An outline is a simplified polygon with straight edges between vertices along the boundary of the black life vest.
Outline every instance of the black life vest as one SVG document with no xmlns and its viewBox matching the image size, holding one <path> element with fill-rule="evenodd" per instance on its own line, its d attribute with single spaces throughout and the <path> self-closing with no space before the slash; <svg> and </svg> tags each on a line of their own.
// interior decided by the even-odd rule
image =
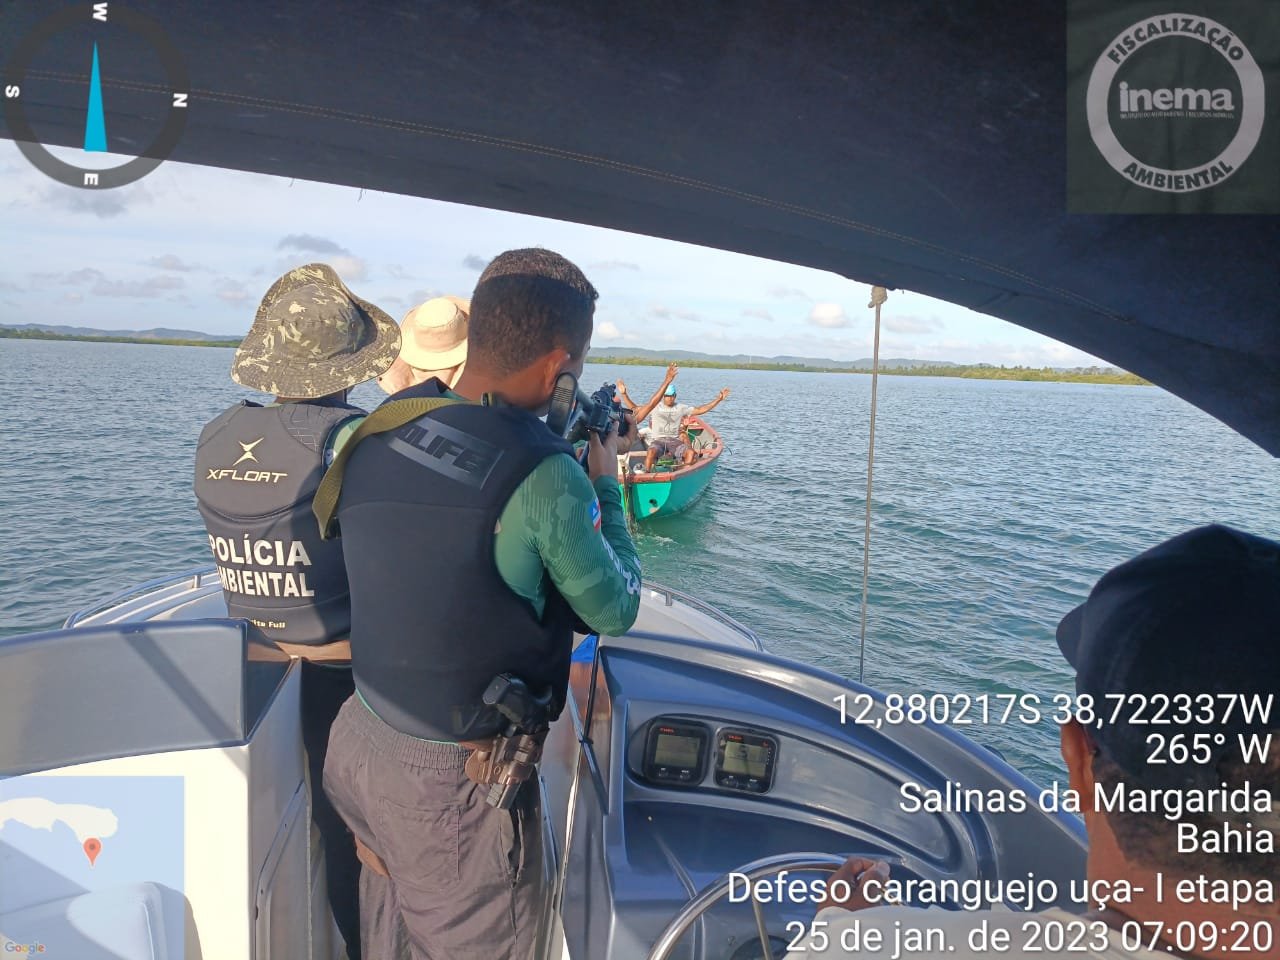
<svg viewBox="0 0 1280 960">
<path fill-rule="evenodd" d="M 436 410 L 399 429 L 362 440 L 347 463 L 337 512 L 351 589 L 353 666 L 357 688 L 371 708 L 389 725 L 409 735 L 436 740 L 473 740 L 496 733 L 506 721 L 481 703 L 482 693 L 497 673 L 511 673 L 523 679 L 535 693 L 553 689 L 557 715 L 565 702 L 574 620 L 572 610 L 544 572 L 545 608 L 540 619 L 527 601 L 514 593 L 498 573 L 494 557 L 495 528 L 503 509 L 516 488 L 544 458 L 573 450 L 533 415 L 517 408 L 459 403 Z M 392 399 L 441 395 L 440 381 L 432 380 L 397 393 Z"/>
<path fill-rule="evenodd" d="M 325 469 L 325 444 L 332 430 L 351 417 L 365 414 L 360 408 L 333 401 L 287 403 L 266 407 L 242 400 L 205 426 L 198 443 L 194 488 L 231 616 L 247 618 L 270 639 L 317 646 L 347 636 L 350 628 L 349 593 L 341 540 L 321 541 L 311 508 L 312 498 Z"/>
</svg>

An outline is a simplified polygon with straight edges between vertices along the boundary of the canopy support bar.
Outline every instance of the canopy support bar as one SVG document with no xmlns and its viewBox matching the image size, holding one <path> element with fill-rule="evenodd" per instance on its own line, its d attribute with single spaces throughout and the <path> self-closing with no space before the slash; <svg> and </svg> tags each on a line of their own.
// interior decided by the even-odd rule
<svg viewBox="0 0 1280 960">
<path fill-rule="evenodd" d="M 873 286 L 869 308 L 875 308 L 875 316 L 868 452 L 864 529 L 864 556 L 860 618 L 859 683 L 863 683 L 865 675 L 865 650 L 869 570 L 869 553 L 871 529 L 871 513 L 875 431 L 877 404 L 878 372 L 881 322 L 881 306 L 887 301 L 887 289 L 881 286 Z"/>
</svg>

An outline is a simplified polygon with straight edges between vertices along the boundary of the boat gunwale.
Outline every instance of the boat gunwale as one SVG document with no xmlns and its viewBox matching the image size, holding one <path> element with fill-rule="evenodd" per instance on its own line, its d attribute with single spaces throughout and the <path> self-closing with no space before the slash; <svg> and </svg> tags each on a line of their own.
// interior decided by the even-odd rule
<svg viewBox="0 0 1280 960">
<path fill-rule="evenodd" d="M 155 578 L 122 590 L 72 613 L 64 622 L 61 629 L 70 629 L 101 624 L 85 624 L 87 620 L 110 615 L 112 611 L 132 603 L 141 604 L 140 610 L 130 611 L 130 616 L 162 600 L 178 603 L 186 594 L 202 595 L 220 585 L 216 575 L 216 566 L 210 565 L 170 576 Z M 763 651 L 764 646 L 756 633 L 738 620 L 711 604 L 676 588 L 648 580 L 642 580 L 641 588 L 662 599 L 663 605 L 669 607 L 678 603 L 714 621 L 742 637 L 754 650 Z M 155 599 L 149 603 L 145 602 L 154 595 Z"/>
</svg>

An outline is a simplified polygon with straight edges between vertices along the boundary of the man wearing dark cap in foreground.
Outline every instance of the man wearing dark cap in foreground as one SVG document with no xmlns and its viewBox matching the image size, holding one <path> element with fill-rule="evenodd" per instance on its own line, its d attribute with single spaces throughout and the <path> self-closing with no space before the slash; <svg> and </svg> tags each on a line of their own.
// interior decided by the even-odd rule
<svg viewBox="0 0 1280 960">
<path fill-rule="evenodd" d="M 341 540 L 321 541 L 312 514 L 312 496 L 327 465 L 366 412 L 347 403 L 348 389 L 384 373 L 400 351 L 400 328 L 381 310 L 351 293 L 329 265 L 311 264 L 290 271 L 271 286 L 234 358 L 231 375 L 237 383 L 275 396 L 266 406 L 241 400 L 205 426 L 198 443 L 194 487 L 231 616 L 246 618 L 262 634 L 302 662 L 302 726 L 310 776 L 313 817 L 325 846 L 330 903 L 352 960 L 359 958 L 358 869 L 354 842 L 320 786 L 329 730 L 341 705 L 354 689 L 350 665 L 350 604 Z"/>
<path fill-rule="evenodd" d="M 1114 568 L 1099 580 L 1086 601 L 1063 618 L 1056 635 L 1062 652 L 1076 670 L 1076 694 L 1090 696 L 1106 720 L 1085 725 L 1073 718 L 1060 728 L 1070 787 L 1079 794 L 1089 841 L 1087 876 L 1090 883 L 1129 883 L 1143 892 L 1087 915 L 1088 932 L 1068 950 L 1035 952 L 1041 960 L 1065 958 L 1280 957 L 1280 856 L 1275 852 L 1280 835 L 1280 742 L 1271 741 L 1269 754 L 1244 756 L 1241 743 L 1264 743 L 1280 726 L 1274 695 L 1280 692 L 1280 543 L 1214 524 L 1181 534 Z M 911 953 L 913 960 L 960 960 L 988 954 L 970 951 L 965 934 L 980 922 L 1008 929 L 1020 948 L 1029 917 L 1049 923 L 1076 919 L 1058 909 L 1038 913 L 922 911 L 904 906 L 876 906 L 890 873 L 887 863 L 858 858 L 849 860 L 831 877 L 849 883 L 853 894 L 842 903 L 829 899 L 817 913 L 832 944 L 791 954 L 808 958 L 844 957 L 839 935 L 856 920 L 884 931 L 909 927 L 943 928 L 953 949 Z M 1248 810 L 1202 813 L 1170 810 L 1170 804 L 1225 791 L 1245 791 L 1252 799 Z M 1187 736 L 1183 743 L 1200 755 L 1186 762 L 1150 762 L 1154 734 Z M 1153 725 L 1157 694 L 1170 695 L 1169 725 Z M 1254 899 L 1242 904 L 1223 903 L 1222 889 L 1250 890 Z M 1157 797 L 1156 812 L 1138 812 L 1139 797 Z M 1173 893 L 1181 882 L 1197 892 L 1185 903 Z M 858 955 L 887 956 L 894 937 L 885 936 L 885 952 L 863 948 Z M 1114 809 L 1117 794 L 1130 798 L 1124 810 Z M 1219 884 L 1217 897 L 1196 884 Z M 1243 704 L 1267 704 L 1270 710 L 1242 709 Z M 1111 723 L 1115 703 L 1125 706 Z M 1180 759 L 1171 749 L 1160 760 Z M 1098 809 L 1102 797 L 1113 809 Z"/>
</svg>

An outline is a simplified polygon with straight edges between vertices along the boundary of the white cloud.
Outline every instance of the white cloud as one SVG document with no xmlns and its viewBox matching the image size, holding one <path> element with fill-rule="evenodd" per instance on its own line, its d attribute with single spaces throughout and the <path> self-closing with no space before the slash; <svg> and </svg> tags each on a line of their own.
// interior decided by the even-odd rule
<svg viewBox="0 0 1280 960">
<path fill-rule="evenodd" d="M 276 250 L 290 250 L 316 255 L 332 266 L 344 282 L 357 282 L 367 278 L 368 269 L 365 261 L 331 239 L 321 236 L 303 233 L 286 235 L 277 243 Z M 284 259 L 278 269 L 280 274 L 300 265 L 291 259 Z"/>
<path fill-rule="evenodd" d="M 701 320 L 700 315 L 692 311 L 680 310 L 660 305 L 650 307 L 649 314 L 655 318 L 667 320 L 679 320 L 689 322 L 697 322 Z"/>
<path fill-rule="evenodd" d="M 772 322 L 774 318 L 771 312 L 767 310 L 759 308 L 749 308 L 742 310 L 741 315 L 745 317 L 755 318 Z"/>
<path fill-rule="evenodd" d="M 38 283 L 88 287 L 88 294 L 95 296 L 137 298 L 147 299 L 160 297 L 168 292 L 184 288 L 186 284 L 182 278 L 169 275 L 159 275 L 144 279 L 111 279 L 97 268 L 81 268 L 67 273 L 48 273 L 34 272 L 29 275 L 33 281 Z M 65 298 L 76 303 L 72 294 Z"/>
<path fill-rule="evenodd" d="M 98 296 L 133 298 L 157 298 L 166 292 L 182 288 L 186 285 L 182 278 L 163 275 L 140 280 L 109 280 L 105 278 L 99 279 L 90 290 L 91 294 Z"/>
<path fill-rule="evenodd" d="M 164 255 L 150 258 L 147 262 L 150 266 L 160 269 L 182 272 L 189 272 L 198 269 L 196 266 L 185 262 L 173 254 L 166 254 Z"/>
<path fill-rule="evenodd" d="M 367 265 L 363 259 L 349 254 L 343 254 L 329 257 L 327 261 L 336 271 L 344 282 L 357 282 L 367 278 Z"/>
<path fill-rule="evenodd" d="M 782 285 L 778 285 L 768 289 L 768 296 L 778 299 L 803 299 L 807 300 L 812 299 L 805 291 L 798 288 Z"/>
<path fill-rule="evenodd" d="M 91 191 L 59 184 L 46 187 L 40 194 L 41 207 L 56 207 L 74 214 L 87 213 L 102 219 L 109 219 L 123 214 L 135 205 L 150 203 L 154 198 L 142 184 L 106 191 Z"/>
<path fill-rule="evenodd" d="M 904 334 L 921 334 L 941 331 L 944 327 L 942 321 L 935 317 L 921 318 L 909 316 L 897 316 L 895 317 L 885 317 L 882 322 L 885 330 L 895 333 Z"/>
<path fill-rule="evenodd" d="M 613 321 L 606 320 L 598 323 L 595 328 L 595 333 L 606 339 L 616 340 L 622 338 L 622 333 L 618 327 Z"/>
<path fill-rule="evenodd" d="M 309 234 L 290 234 L 281 239 L 277 245 L 277 249 L 291 249 L 305 252 L 323 254 L 334 254 L 347 253 L 348 251 L 331 239 Z"/>
<path fill-rule="evenodd" d="M 239 303 L 249 300 L 252 296 L 240 281 L 230 278 L 222 278 L 219 282 L 215 294 L 219 299 L 229 303 Z"/>
<path fill-rule="evenodd" d="M 1106 361 L 1100 360 L 1074 348 L 1046 338 L 1014 344 L 982 339 L 946 338 L 924 343 L 903 339 L 886 338 L 881 345 L 881 356 L 943 361 L 964 364 L 986 363 L 999 366 L 1053 367 L 1066 368 L 1110 365 Z"/>
<path fill-rule="evenodd" d="M 842 328 L 850 326 L 852 321 L 845 313 L 843 307 L 838 303 L 821 302 L 814 305 L 808 317 L 808 323 L 826 329 Z"/>
<path fill-rule="evenodd" d="M 434 288 L 419 288 L 413 290 L 404 298 L 403 302 L 410 308 L 418 306 L 429 300 L 444 296 L 444 292 Z"/>
</svg>

